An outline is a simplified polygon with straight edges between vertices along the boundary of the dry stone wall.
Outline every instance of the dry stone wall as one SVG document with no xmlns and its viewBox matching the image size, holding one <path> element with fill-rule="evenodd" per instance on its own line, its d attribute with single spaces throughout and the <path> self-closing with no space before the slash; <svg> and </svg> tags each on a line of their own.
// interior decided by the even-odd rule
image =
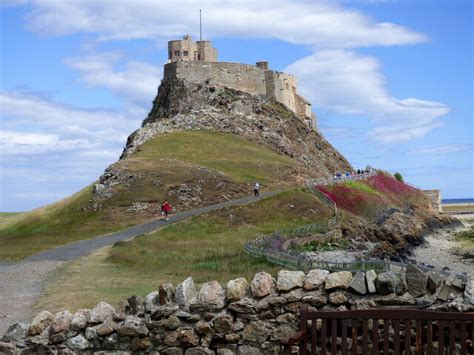
<svg viewBox="0 0 474 355">
<path fill-rule="evenodd" d="M 373 271 L 356 273 L 344 272 L 329 273 L 325 270 L 312 270 L 308 272 L 280 270 L 276 278 L 265 272 L 258 272 L 249 284 L 245 278 L 239 278 L 229 281 L 224 289 L 217 281 L 208 282 L 198 288 L 191 277 L 175 287 L 171 284 L 165 284 L 145 297 L 132 296 L 117 309 L 103 301 L 92 309 L 80 309 L 73 314 L 68 311 L 63 311 L 53 314 L 47 311 L 40 312 L 29 324 L 23 322 L 12 325 L 0 341 L 0 353 L 15 354 L 49 353 L 54 354 L 92 353 L 109 354 L 150 353 L 167 355 L 228 354 L 278 354 L 280 340 L 294 334 L 298 327 L 298 317 L 301 303 L 320 311 L 329 310 L 366 309 L 376 307 L 412 307 L 465 312 L 474 310 L 474 278 L 461 275 L 446 275 L 435 271 L 427 273 L 412 265 L 404 274 L 397 274 L 391 271 L 377 274 Z"/>
</svg>

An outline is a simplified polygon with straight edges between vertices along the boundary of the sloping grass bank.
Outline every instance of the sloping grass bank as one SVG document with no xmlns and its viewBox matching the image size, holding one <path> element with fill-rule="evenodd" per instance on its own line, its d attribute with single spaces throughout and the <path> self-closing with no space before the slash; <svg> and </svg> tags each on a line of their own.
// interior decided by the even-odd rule
<svg viewBox="0 0 474 355">
<path fill-rule="evenodd" d="M 299 166 L 297 162 L 251 142 L 246 141 L 233 135 L 210 131 L 185 131 L 159 135 L 144 144 L 135 154 L 114 164 L 114 168 L 135 177 L 131 183 L 118 183 L 112 187 L 112 197 L 102 200 L 102 208 L 95 210 L 91 207 L 92 185 L 61 201 L 20 215 L 2 219 L 0 225 L 0 259 L 19 259 L 61 245 L 79 240 L 91 238 L 156 218 L 161 202 L 166 198 L 176 207 L 178 199 L 175 192 L 181 185 L 194 186 L 201 192 L 200 202 L 186 208 L 191 208 L 225 201 L 224 194 L 229 198 L 237 198 L 251 193 L 251 183 L 259 180 L 265 190 L 278 189 L 289 185 L 288 176 L 293 176 L 292 171 Z M 151 209 L 130 213 L 129 208 L 135 202 L 148 203 Z"/>
</svg>

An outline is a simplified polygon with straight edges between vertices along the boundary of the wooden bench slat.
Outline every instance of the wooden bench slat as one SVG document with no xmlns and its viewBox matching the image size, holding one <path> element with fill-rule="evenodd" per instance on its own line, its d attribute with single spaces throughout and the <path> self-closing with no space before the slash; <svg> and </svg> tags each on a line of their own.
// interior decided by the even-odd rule
<svg viewBox="0 0 474 355">
<path fill-rule="evenodd" d="M 389 331 L 390 323 L 388 319 L 384 319 L 383 321 L 384 325 L 383 334 L 383 340 L 384 354 L 389 354 Z"/>
<path fill-rule="evenodd" d="M 315 318 L 311 323 L 311 354 L 316 354 L 317 352 L 317 321 Z"/>
<path fill-rule="evenodd" d="M 467 352 L 467 348 L 466 329 L 466 323 L 465 321 L 461 321 L 460 328 L 461 326 L 461 332 L 460 336 L 461 344 L 461 354 L 466 354 Z M 474 342 L 474 337 L 472 339 Z"/>
<path fill-rule="evenodd" d="M 368 352 L 368 319 L 364 319 L 363 322 L 363 335 L 362 333 L 363 339 L 363 354 L 367 354 Z"/>
<path fill-rule="evenodd" d="M 394 355 L 400 355 L 400 321 L 397 319 L 395 319 L 394 322 Z"/>
<path fill-rule="evenodd" d="M 357 353 L 358 346 L 357 341 L 358 321 L 357 318 L 351 321 L 353 321 L 352 330 L 352 355 L 356 355 Z"/>
<path fill-rule="evenodd" d="M 455 336 L 454 321 L 450 321 L 449 324 L 449 354 L 454 355 L 455 353 Z"/>
<path fill-rule="evenodd" d="M 405 354 L 411 354 L 411 329 L 410 320 L 405 320 L 404 322 L 405 344 Z"/>
<path fill-rule="evenodd" d="M 342 320 L 341 325 L 342 329 L 341 330 L 341 354 L 343 355 L 347 355 L 347 349 L 348 345 L 347 338 L 347 320 L 343 319 L 345 320 Z"/>
<path fill-rule="evenodd" d="M 419 320 L 417 320 L 416 323 L 416 340 L 415 338 L 416 346 L 416 353 L 417 355 L 421 355 L 422 353 L 422 346 L 423 342 L 422 341 L 422 322 Z"/>
<path fill-rule="evenodd" d="M 331 343 L 332 341 L 331 347 L 331 351 L 332 355 L 336 355 L 337 353 L 337 321 L 336 319 L 332 319 L 331 322 Z"/>
<path fill-rule="evenodd" d="M 372 351 L 373 355 L 377 355 L 378 353 L 378 340 L 379 336 L 378 331 L 378 319 L 374 319 L 372 320 L 373 324 L 373 329 L 372 336 L 373 334 L 372 341 Z"/>
<path fill-rule="evenodd" d="M 430 319 L 428 322 L 427 320 L 427 355 L 434 355 L 433 342 L 433 336 L 432 329 L 433 323 Z"/>
<path fill-rule="evenodd" d="M 444 321 L 440 320 L 439 322 L 438 320 L 438 355 L 443 355 L 444 353 Z"/>
<path fill-rule="evenodd" d="M 322 355 L 326 355 L 327 353 L 327 319 L 322 319 L 321 339 L 321 353 Z"/>
</svg>

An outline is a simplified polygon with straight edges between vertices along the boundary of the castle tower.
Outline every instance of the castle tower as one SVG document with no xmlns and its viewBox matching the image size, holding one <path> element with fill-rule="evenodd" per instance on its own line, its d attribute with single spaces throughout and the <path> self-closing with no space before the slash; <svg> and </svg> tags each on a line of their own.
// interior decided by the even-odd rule
<svg viewBox="0 0 474 355">
<path fill-rule="evenodd" d="M 193 42 L 191 35 L 185 35 L 182 40 L 173 40 L 168 42 L 168 58 L 169 62 L 186 61 L 196 61 L 217 62 L 217 58 L 218 54 L 216 49 L 212 47 L 212 43 L 209 41 L 201 41 Z"/>
</svg>

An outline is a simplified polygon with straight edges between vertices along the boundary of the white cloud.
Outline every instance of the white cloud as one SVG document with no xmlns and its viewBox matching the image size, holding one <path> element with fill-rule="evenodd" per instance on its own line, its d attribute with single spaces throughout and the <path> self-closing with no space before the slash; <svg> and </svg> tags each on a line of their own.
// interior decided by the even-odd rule
<svg viewBox="0 0 474 355">
<path fill-rule="evenodd" d="M 384 77 L 381 72 L 380 64 L 375 58 L 344 50 L 323 50 L 297 61 L 286 68 L 285 70 L 295 74 L 299 80 L 299 90 L 312 102 L 315 107 L 324 107 L 343 114 L 349 114 L 369 116 L 376 127 L 371 133 L 372 138 L 381 142 L 390 143 L 404 141 L 423 136 L 433 129 L 444 124 L 438 119 L 449 111 L 448 107 L 441 103 L 412 98 L 402 99 L 395 98 L 389 94 Z"/>
<path fill-rule="evenodd" d="M 29 27 L 34 31 L 43 35 L 64 35 L 82 32 L 96 34 L 100 40 L 150 39 L 163 42 L 186 33 L 198 35 L 199 23 L 199 9 L 203 9 L 204 36 L 209 38 L 224 37 L 273 38 L 296 44 L 301 44 L 315 47 L 350 48 L 379 45 L 385 46 L 420 43 L 427 40 L 425 35 L 392 23 L 378 22 L 358 11 L 341 7 L 334 2 L 324 1 L 265 0 L 259 1 L 248 0 L 199 2 L 195 1 L 158 1 L 142 0 L 117 3 L 113 1 L 86 1 L 65 0 L 57 2 L 33 1 L 34 10 L 28 16 Z"/>
<path fill-rule="evenodd" d="M 409 154 L 417 155 L 421 154 L 422 155 L 426 155 L 431 154 L 433 155 L 446 154 L 464 152 L 472 150 L 472 144 L 447 144 L 445 145 L 436 146 L 430 147 L 423 147 L 411 150 Z"/>
<path fill-rule="evenodd" d="M 162 77 L 162 65 L 158 66 L 147 63 L 135 61 L 130 61 L 125 64 L 125 69 L 121 71 L 117 71 L 115 67 L 117 63 L 122 57 L 119 53 L 105 52 L 103 53 L 97 53 L 71 58 L 65 61 L 68 66 L 78 70 L 81 74 L 81 80 L 89 86 L 96 87 L 105 87 L 109 89 L 116 95 L 127 102 L 128 106 L 141 105 L 150 103 L 156 94 L 159 83 Z"/>
</svg>

